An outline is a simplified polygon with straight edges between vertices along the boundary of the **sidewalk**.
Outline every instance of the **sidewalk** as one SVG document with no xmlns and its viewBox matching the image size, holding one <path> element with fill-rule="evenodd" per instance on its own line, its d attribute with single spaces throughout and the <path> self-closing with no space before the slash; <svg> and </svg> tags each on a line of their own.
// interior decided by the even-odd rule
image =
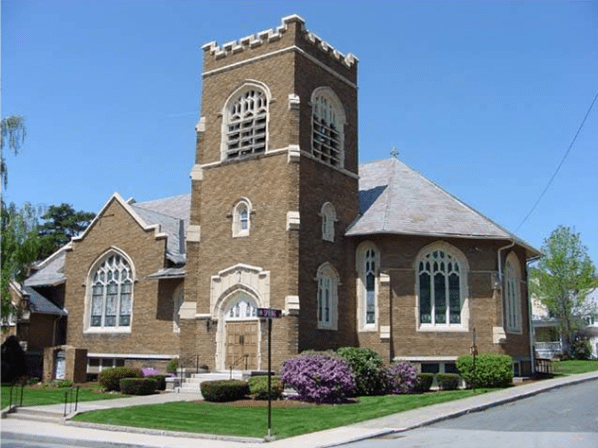
<svg viewBox="0 0 598 448">
<path fill-rule="evenodd" d="M 269 448 L 324 448 L 365 439 L 388 433 L 404 431 L 520 399 L 553 389 L 592 380 L 598 380 L 598 372 L 589 373 L 554 379 L 513 387 L 461 400 L 425 407 L 351 425 L 267 443 Z M 34 439 L 48 443 L 66 443 L 71 446 L 95 447 L 168 448 L 213 447 L 242 448 L 265 447 L 262 440 L 149 430 L 136 428 L 108 427 L 97 425 L 75 426 L 73 421 L 63 425 L 54 423 L 30 422 L 11 417 L 2 420 L 2 437 Z M 158 403 L 183 400 L 188 401 L 197 400 L 200 395 L 190 394 L 164 394 L 151 396 L 81 403 L 78 410 L 90 410 Z M 41 410 L 52 410 L 62 413 L 61 405 L 37 406 Z"/>
</svg>

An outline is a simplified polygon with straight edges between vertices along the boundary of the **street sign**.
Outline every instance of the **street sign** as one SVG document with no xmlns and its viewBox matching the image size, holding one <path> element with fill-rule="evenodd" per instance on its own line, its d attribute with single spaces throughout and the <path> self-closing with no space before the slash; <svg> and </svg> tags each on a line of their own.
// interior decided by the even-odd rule
<svg viewBox="0 0 598 448">
<path fill-rule="evenodd" d="M 257 308 L 257 317 L 260 318 L 280 318 L 282 315 L 282 310 L 278 309 L 264 308 Z"/>
</svg>

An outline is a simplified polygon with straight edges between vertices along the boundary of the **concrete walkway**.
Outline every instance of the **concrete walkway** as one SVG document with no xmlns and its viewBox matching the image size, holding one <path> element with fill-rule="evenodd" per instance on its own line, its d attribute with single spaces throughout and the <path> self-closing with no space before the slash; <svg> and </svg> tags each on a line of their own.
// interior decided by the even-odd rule
<svg viewBox="0 0 598 448">
<path fill-rule="evenodd" d="M 598 380 L 598 371 L 586 374 L 582 374 L 542 381 L 501 390 L 451 402 L 425 407 L 351 425 L 267 443 L 270 448 L 310 448 L 329 447 L 390 433 L 404 431 L 520 399 L 556 388 L 587 381 Z M 70 446 L 97 447 L 170 448 L 205 447 L 241 447 L 246 448 L 263 446 L 263 440 L 193 434 L 98 425 L 75 426 L 75 422 L 65 422 L 65 424 L 26 421 L 13 415 L 2 421 L 2 438 L 9 437 L 15 439 L 37 440 L 49 443 L 62 443 Z M 162 394 L 149 396 L 81 403 L 78 410 L 82 411 L 159 403 L 170 401 L 190 401 L 200 399 L 199 394 Z M 35 409 L 63 413 L 63 405 L 36 406 Z"/>
</svg>

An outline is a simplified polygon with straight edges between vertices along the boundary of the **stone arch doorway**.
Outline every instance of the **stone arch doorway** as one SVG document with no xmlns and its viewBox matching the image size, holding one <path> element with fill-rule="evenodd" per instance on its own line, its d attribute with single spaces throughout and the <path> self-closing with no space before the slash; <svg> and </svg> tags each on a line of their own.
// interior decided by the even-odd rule
<svg viewBox="0 0 598 448">
<path fill-rule="evenodd" d="M 250 294 L 243 290 L 238 290 L 230 295 L 223 303 L 221 321 L 225 324 L 220 327 L 221 331 L 220 338 L 217 363 L 224 369 L 242 370 L 259 370 L 260 350 L 260 322 L 256 315 L 258 301 Z"/>
</svg>

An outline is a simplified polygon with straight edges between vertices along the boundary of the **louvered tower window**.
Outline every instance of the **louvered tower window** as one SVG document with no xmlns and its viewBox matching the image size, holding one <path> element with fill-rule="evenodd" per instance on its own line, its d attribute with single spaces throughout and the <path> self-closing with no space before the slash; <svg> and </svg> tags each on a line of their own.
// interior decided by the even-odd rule
<svg viewBox="0 0 598 448">
<path fill-rule="evenodd" d="M 268 101 L 265 93 L 256 87 L 243 91 L 232 100 L 227 107 L 226 128 L 226 144 L 225 153 L 226 159 L 235 159 L 247 156 L 264 153 L 266 150 Z"/>
</svg>

